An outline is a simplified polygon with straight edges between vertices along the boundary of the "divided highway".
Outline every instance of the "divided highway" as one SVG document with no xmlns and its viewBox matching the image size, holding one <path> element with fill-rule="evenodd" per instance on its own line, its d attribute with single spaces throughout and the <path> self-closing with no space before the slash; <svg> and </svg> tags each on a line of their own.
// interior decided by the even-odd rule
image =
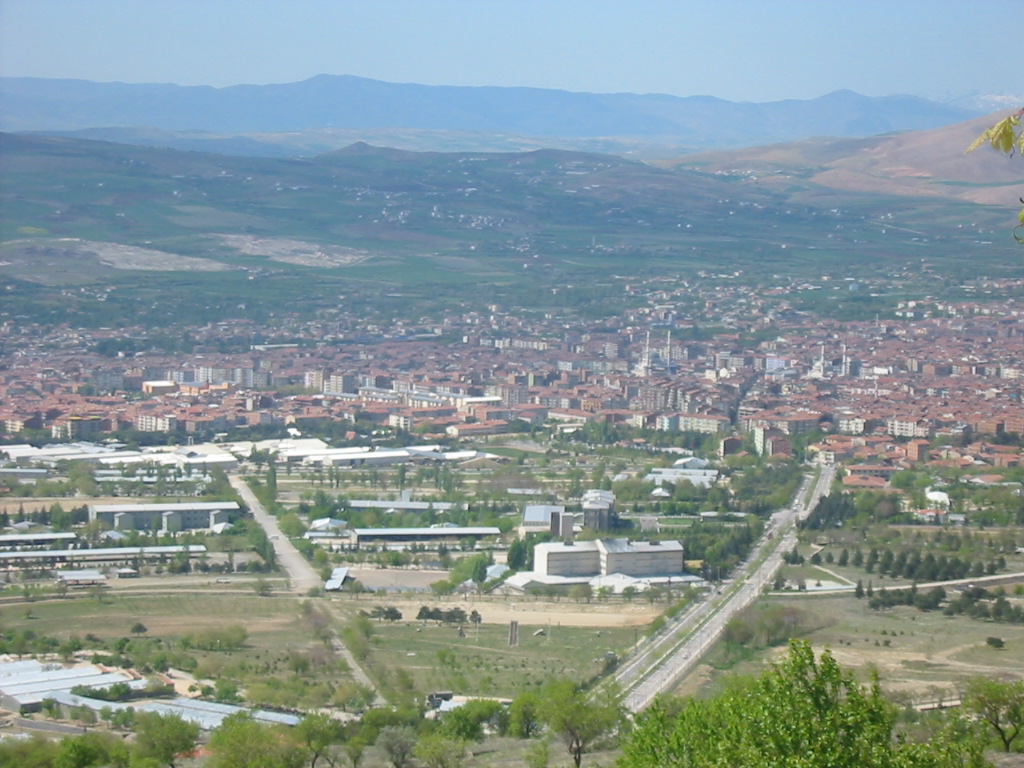
<svg viewBox="0 0 1024 768">
<path fill-rule="evenodd" d="M 616 682 L 625 695 L 624 704 L 633 713 L 648 707 L 658 694 L 669 690 L 698 663 L 703 654 L 717 641 L 729 620 L 754 602 L 768 584 L 772 583 L 782 563 L 783 554 L 793 549 L 797 541 L 796 523 L 808 515 L 823 495 L 827 495 L 835 475 L 835 466 L 822 467 L 816 481 L 813 473 L 807 473 L 792 504 L 787 508 L 774 513 L 761 538 L 746 561 L 733 573 L 732 579 L 703 601 L 696 603 L 666 626 L 660 633 L 637 649 L 636 653 L 624 661 L 615 675 Z"/>
</svg>

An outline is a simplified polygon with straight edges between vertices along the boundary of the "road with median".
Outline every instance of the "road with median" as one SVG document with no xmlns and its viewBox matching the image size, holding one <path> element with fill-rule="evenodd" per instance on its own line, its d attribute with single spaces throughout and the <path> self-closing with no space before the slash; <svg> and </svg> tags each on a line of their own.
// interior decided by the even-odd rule
<svg viewBox="0 0 1024 768">
<path fill-rule="evenodd" d="M 797 544 L 797 523 L 808 515 L 822 496 L 829 493 L 835 474 L 835 466 L 825 466 L 817 473 L 807 472 L 791 506 L 773 514 L 762 536 L 744 562 L 732 573 L 732 578 L 703 600 L 694 604 L 666 625 L 663 630 L 639 647 L 635 653 L 624 661 L 616 672 L 615 681 L 624 695 L 624 704 L 630 711 L 637 712 L 649 706 L 658 694 L 670 691 L 700 660 L 719 638 L 730 620 L 756 601 L 767 586 L 773 583 L 785 553 L 791 551 Z"/>
</svg>

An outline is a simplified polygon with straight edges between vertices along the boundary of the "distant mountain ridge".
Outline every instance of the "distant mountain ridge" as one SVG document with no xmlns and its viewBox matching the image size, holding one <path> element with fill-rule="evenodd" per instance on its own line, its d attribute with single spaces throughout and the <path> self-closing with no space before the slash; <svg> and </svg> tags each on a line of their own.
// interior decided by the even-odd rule
<svg viewBox="0 0 1024 768">
<path fill-rule="evenodd" d="M 392 83 L 351 76 L 320 75 L 297 83 L 266 85 L 240 85 L 223 88 L 161 84 L 134 84 L 28 78 L 0 78 L 0 130 L 58 132 L 103 128 L 147 127 L 165 132 L 204 132 L 234 135 L 332 130 L 380 131 L 388 129 L 471 132 L 571 140 L 599 137 L 627 137 L 703 149 L 738 147 L 797 140 L 813 136 L 859 137 L 906 130 L 926 130 L 966 120 L 980 113 L 911 96 L 868 97 L 849 91 L 839 91 L 814 99 L 741 104 L 707 96 L 678 97 L 660 94 L 595 94 L 531 88 L 440 86 Z"/>
</svg>

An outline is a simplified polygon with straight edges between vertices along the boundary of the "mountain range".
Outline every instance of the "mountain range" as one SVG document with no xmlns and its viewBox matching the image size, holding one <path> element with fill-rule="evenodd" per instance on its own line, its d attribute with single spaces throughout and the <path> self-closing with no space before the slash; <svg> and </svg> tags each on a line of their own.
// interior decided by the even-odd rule
<svg viewBox="0 0 1024 768">
<path fill-rule="evenodd" d="M 360 140 L 412 149 L 432 150 L 511 151 L 548 147 L 652 156 L 704 149 L 744 147 L 802 139 L 811 136 L 854 137 L 941 127 L 977 116 L 979 111 L 908 96 L 867 97 L 844 89 L 815 99 L 758 103 L 729 101 L 708 96 L 679 97 L 661 94 L 595 94 L 531 88 L 435 86 L 391 83 L 352 76 L 321 75 L 296 83 L 224 87 L 113 83 L 27 78 L 0 78 L 0 131 L 74 132 L 79 137 L 243 155 L 281 156 L 318 154 Z"/>
<path fill-rule="evenodd" d="M 456 296 L 501 294 L 514 303 L 529 303 L 556 286 L 592 286 L 618 275 L 744 273 L 757 279 L 888 276 L 924 262 L 950 280 L 1005 274 L 1019 261 L 1010 235 L 1017 201 L 1024 193 L 1019 161 L 984 148 L 965 158 L 964 150 L 999 114 L 945 124 L 957 114 L 920 100 L 870 100 L 846 92 L 811 101 L 739 106 L 713 99 L 537 93 L 525 89 L 423 89 L 433 107 L 355 110 L 343 103 L 321 105 L 320 119 L 305 111 L 313 96 L 272 105 L 262 87 L 228 93 L 240 106 L 247 94 L 259 108 L 234 114 L 222 105 L 203 115 L 185 110 L 193 96 L 217 100 L 222 91 L 164 86 L 104 86 L 63 81 L 68 99 L 59 107 L 27 95 L 9 110 L 12 81 L 5 81 L 3 118 L 14 123 L 74 126 L 86 114 L 103 115 L 113 128 L 89 130 L 120 141 L 98 141 L 84 130 L 0 133 L 0 282 L 8 311 L 61 323 L 73 310 L 81 321 L 107 325 L 147 313 L 148 322 L 169 322 L 184 313 L 217 318 L 289 307 L 326 311 L 343 295 L 394 312 Z M 897 116 L 939 126 L 870 136 L 804 138 L 759 146 L 694 152 L 699 141 L 718 146 L 758 134 L 838 133 L 869 125 L 882 108 L 888 122 Z M 510 90 L 523 101 L 551 99 L 551 110 L 489 109 L 476 96 L 507 97 Z M 301 129 L 349 112 L 352 124 L 381 125 L 390 114 L 416 126 Z M 116 122 L 145 114 L 172 127 L 116 128 Z M 143 104 L 147 91 L 179 97 L 177 119 L 169 105 Z M 559 139 L 489 131 L 501 129 L 576 133 Z M 439 98 L 452 90 L 465 105 L 446 117 Z M 576 106 L 577 126 L 553 106 L 563 96 Z M 306 90 L 329 92 L 339 81 L 313 78 Z M 636 133 L 616 136 L 586 135 L 593 125 Z M 390 147 L 350 139 L 383 135 Z M 584 122 L 586 110 L 602 111 L 604 121 Z M 674 137 L 641 133 L 670 125 Z M 274 126 L 275 133 L 230 132 Z M 61 82 L 42 88 L 56 100 Z M 194 128 L 201 117 L 216 134 Z M 31 102 L 40 122 L 27 120 Z M 707 123 L 693 116 L 702 104 Z M 373 80 L 356 82 L 376 93 Z M 629 103 L 645 107 L 627 116 Z"/>
</svg>

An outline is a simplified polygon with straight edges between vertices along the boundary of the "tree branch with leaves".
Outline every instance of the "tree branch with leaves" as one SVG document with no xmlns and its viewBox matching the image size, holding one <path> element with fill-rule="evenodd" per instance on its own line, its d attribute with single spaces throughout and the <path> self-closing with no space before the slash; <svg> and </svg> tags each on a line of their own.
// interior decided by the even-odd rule
<svg viewBox="0 0 1024 768">
<path fill-rule="evenodd" d="M 1024 108 L 1001 120 L 987 129 L 968 147 L 967 152 L 972 152 L 982 145 L 988 144 L 994 149 L 1009 156 L 1016 154 L 1024 157 L 1024 131 L 1021 126 L 1021 118 L 1024 114 Z M 1014 238 L 1019 242 L 1024 243 L 1024 239 L 1016 232 L 1024 227 L 1024 207 L 1018 217 L 1018 223 L 1014 229 Z M 1024 197 L 1020 200 L 1024 204 Z"/>
</svg>

